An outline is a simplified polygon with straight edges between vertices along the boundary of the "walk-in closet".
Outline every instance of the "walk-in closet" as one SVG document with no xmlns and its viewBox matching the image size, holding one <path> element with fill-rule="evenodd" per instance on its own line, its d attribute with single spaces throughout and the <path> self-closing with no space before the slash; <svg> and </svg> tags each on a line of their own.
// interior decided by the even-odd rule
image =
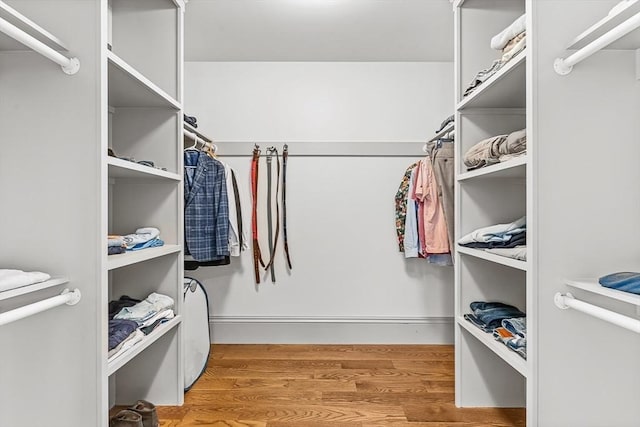
<svg viewBox="0 0 640 427">
<path fill-rule="evenodd" d="M 296 427 L 640 427 L 640 194 L 640 143 L 640 0 L 0 0 L 0 296 L 0 427 L 178 427 L 197 426 Z"/>
</svg>

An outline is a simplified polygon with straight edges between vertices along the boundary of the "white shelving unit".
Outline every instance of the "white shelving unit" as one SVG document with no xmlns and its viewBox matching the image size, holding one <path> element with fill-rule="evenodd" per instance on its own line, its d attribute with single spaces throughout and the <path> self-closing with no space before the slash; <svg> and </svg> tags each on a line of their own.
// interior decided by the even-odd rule
<svg viewBox="0 0 640 427">
<path fill-rule="evenodd" d="M 182 245 L 165 245 L 160 247 L 152 248 L 109 256 L 108 260 L 108 270 L 111 270 L 135 264 L 154 259 L 168 255 L 179 253 L 182 249 Z"/>
<path fill-rule="evenodd" d="M 0 301 L 39 291 L 45 289 L 65 284 L 70 281 L 66 278 L 51 278 L 50 280 L 18 288 L 6 291 L 0 292 Z"/>
<path fill-rule="evenodd" d="M 109 178 L 116 178 L 141 179 L 163 179 L 176 181 L 180 181 L 182 178 L 177 174 L 169 172 L 121 159 L 112 157 L 109 157 L 107 161 L 109 168 Z"/>
<path fill-rule="evenodd" d="M 502 223 L 508 223 L 531 213 L 531 206 L 528 202 L 531 167 L 529 155 L 468 172 L 463 162 L 464 154 L 474 145 L 484 139 L 527 128 L 527 64 L 531 48 L 525 48 L 467 96 L 463 97 L 468 84 L 480 70 L 485 69 L 502 56 L 502 52 L 490 48 L 491 38 L 500 32 L 526 11 L 525 0 L 469 0 L 454 3 L 456 42 L 455 50 L 456 118 L 455 124 L 458 158 L 456 162 L 456 240 L 479 228 Z M 528 313 L 532 306 L 532 263 L 501 256 L 479 249 L 457 246 L 455 264 L 456 366 L 456 405 L 460 407 L 527 407 L 527 425 L 535 426 L 534 387 L 535 337 L 527 336 L 528 361 L 494 338 L 464 319 L 464 314 L 470 313 L 470 303 L 477 301 L 495 301 L 510 304 Z M 528 223 L 528 234 L 533 231 Z"/>
</svg>

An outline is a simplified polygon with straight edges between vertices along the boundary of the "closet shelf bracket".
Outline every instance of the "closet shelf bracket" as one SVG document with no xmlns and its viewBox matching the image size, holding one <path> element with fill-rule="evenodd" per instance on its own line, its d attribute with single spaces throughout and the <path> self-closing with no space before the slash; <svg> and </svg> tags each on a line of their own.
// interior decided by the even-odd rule
<svg viewBox="0 0 640 427">
<path fill-rule="evenodd" d="M 76 74 L 80 68 L 80 61 L 76 58 L 68 58 L 34 37 L 4 19 L 0 18 L 0 31 L 8 36 L 61 66 L 62 69 L 66 74 L 71 75 Z"/>
<path fill-rule="evenodd" d="M 567 309 L 571 308 L 613 324 L 629 330 L 636 333 L 640 333 L 640 321 L 606 309 L 578 300 L 570 293 L 563 294 L 558 292 L 554 297 L 554 302 L 557 307 L 561 309 Z"/>
<path fill-rule="evenodd" d="M 81 299 L 81 291 L 77 288 L 72 291 L 65 289 L 60 295 L 27 305 L 0 314 L 0 326 L 8 324 L 16 321 L 39 313 L 65 304 L 68 305 L 76 305 Z"/>
<path fill-rule="evenodd" d="M 560 75 L 568 75 L 572 70 L 574 65 L 584 60 L 605 47 L 640 27 L 640 12 L 633 16 L 577 51 L 566 58 L 557 58 L 554 62 L 554 70 Z"/>
</svg>

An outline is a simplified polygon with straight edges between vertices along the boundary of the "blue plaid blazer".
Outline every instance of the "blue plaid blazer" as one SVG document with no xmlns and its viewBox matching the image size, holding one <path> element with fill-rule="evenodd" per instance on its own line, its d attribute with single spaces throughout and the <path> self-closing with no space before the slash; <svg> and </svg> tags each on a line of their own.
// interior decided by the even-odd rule
<svg viewBox="0 0 640 427">
<path fill-rule="evenodd" d="M 226 186 L 225 169 L 223 164 L 201 152 L 187 149 L 184 153 L 184 191 L 185 253 L 191 254 L 195 260 L 203 262 L 208 261 L 219 260 L 229 255 L 229 218 L 228 195 Z"/>
</svg>

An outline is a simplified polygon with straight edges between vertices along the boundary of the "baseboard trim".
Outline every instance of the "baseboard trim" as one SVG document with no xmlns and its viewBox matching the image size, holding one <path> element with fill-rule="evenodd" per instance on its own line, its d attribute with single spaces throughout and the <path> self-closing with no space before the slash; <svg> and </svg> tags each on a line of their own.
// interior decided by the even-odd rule
<svg viewBox="0 0 640 427">
<path fill-rule="evenodd" d="M 210 316 L 211 342 L 221 344 L 420 344 L 452 344 L 454 333 L 454 317 L 326 317 L 286 317 L 264 316 Z"/>
</svg>

